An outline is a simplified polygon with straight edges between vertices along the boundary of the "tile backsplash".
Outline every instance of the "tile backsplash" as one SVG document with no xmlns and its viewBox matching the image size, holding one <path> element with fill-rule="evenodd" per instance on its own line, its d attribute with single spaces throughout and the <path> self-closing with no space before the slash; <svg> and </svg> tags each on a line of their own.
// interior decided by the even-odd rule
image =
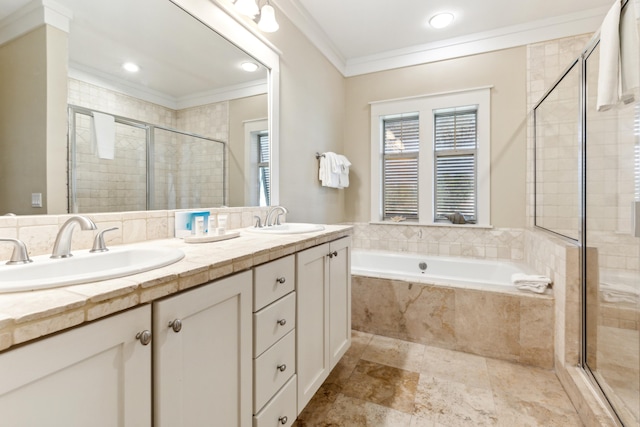
<svg viewBox="0 0 640 427">
<path fill-rule="evenodd" d="M 449 256 L 517 261 L 524 261 L 524 229 L 510 228 L 486 228 L 451 226 L 425 226 L 405 224 L 384 224 L 354 223 L 353 248 L 380 250 L 403 251 L 427 255 Z"/>
<path fill-rule="evenodd" d="M 117 230 L 109 232 L 104 235 L 107 245 L 128 244 L 150 240 L 174 238 L 174 220 L 175 210 L 160 210 L 158 211 L 136 211 L 128 212 L 84 214 L 96 223 L 98 231 L 117 226 Z M 42 255 L 51 253 L 56 237 L 61 225 L 73 215 L 45 215 L 41 216 L 0 216 L 0 238 L 16 238 L 22 240 L 26 245 L 30 256 Z M 263 219 L 269 207 L 239 207 L 237 208 L 216 208 L 206 209 L 213 215 L 220 213 L 227 213 L 227 229 L 233 229 L 251 226 L 254 215 L 260 215 Z M 87 249 L 91 248 L 96 231 L 83 231 L 78 228 L 73 232 L 72 250 Z M 0 263 L 10 258 L 12 251 L 11 245 L 0 242 Z"/>
</svg>

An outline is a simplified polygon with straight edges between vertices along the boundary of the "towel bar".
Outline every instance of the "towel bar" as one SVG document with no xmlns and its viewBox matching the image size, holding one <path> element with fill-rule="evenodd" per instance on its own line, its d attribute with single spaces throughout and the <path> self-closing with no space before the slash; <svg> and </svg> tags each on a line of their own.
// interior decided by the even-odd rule
<svg viewBox="0 0 640 427">
<path fill-rule="evenodd" d="M 321 157 L 325 157 L 325 154 L 321 154 L 317 152 L 316 153 L 315 155 L 316 159 L 320 159 Z"/>
</svg>

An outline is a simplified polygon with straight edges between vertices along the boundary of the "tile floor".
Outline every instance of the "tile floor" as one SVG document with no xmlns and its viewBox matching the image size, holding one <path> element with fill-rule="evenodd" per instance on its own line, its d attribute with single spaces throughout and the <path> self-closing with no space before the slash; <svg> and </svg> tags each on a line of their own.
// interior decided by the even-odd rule
<svg viewBox="0 0 640 427">
<path fill-rule="evenodd" d="M 523 427 L 528 426 L 560 427 L 582 426 L 580 419 L 555 375 L 551 371 L 385 337 L 354 331 L 351 347 L 298 418 L 293 427 L 329 426 L 333 427 L 388 426 L 426 427 L 485 426 Z"/>
</svg>

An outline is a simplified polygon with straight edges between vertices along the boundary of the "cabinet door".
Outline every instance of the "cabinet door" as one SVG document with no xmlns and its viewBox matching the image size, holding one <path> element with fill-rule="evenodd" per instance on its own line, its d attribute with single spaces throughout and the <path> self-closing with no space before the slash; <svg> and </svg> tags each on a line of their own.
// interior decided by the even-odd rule
<svg viewBox="0 0 640 427">
<path fill-rule="evenodd" d="M 14 427 L 37 426 L 102 426 L 106 427 L 119 426 L 151 426 L 151 345 L 143 345 L 136 338 L 136 333 L 151 329 L 151 311 L 148 305 L 105 319 L 0 354 L 0 424 Z"/>
<path fill-rule="evenodd" d="M 251 272 L 244 272 L 155 303 L 153 319 L 154 331 L 154 426 L 180 427 L 201 426 L 249 427 L 252 422 L 252 323 Z M 176 320 L 181 321 L 181 328 L 168 326 Z"/>
<path fill-rule="evenodd" d="M 329 295 L 327 284 L 329 271 L 328 256 L 329 250 L 329 243 L 302 251 L 297 254 L 296 277 L 297 312 L 298 316 L 296 325 L 297 347 L 298 403 L 298 412 L 302 410 L 327 377 L 330 370 L 330 353 L 328 343 L 329 321 L 328 313 Z"/>
<path fill-rule="evenodd" d="M 330 367 L 332 370 L 351 345 L 351 294 L 350 253 L 351 237 L 346 237 L 330 243 L 330 251 L 331 255 L 329 265 L 329 295 L 330 299 L 329 308 L 330 315 L 329 316 L 330 327 L 329 331 L 330 349 Z"/>
</svg>

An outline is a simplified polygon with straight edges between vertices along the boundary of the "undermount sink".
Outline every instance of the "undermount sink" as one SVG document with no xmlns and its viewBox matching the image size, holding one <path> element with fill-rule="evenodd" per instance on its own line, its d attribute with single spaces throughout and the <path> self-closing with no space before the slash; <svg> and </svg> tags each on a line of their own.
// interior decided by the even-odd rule
<svg viewBox="0 0 640 427">
<path fill-rule="evenodd" d="M 315 232 L 324 230 L 324 226 L 319 224 L 305 223 L 285 223 L 285 224 L 263 227 L 259 228 L 251 227 L 244 229 L 248 232 L 259 234 L 297 234 L 302 233 Z"/>
<path fill-rule="evenodd" d="M 0 265 L 0 292 L 12 292 L 44 289 L 86 283 L 126 276 L 151 270 L 172 264 L 183 258 L 184 254 L 181 250 L 172 248 L 142 247 L 111 247 L 108 252 L 92 253 L 88 251 L 74 251 L 72 258 L 52 259 L 47 255 L 32 257 L 33 263 L 18 265 Z"/>
</svg>

